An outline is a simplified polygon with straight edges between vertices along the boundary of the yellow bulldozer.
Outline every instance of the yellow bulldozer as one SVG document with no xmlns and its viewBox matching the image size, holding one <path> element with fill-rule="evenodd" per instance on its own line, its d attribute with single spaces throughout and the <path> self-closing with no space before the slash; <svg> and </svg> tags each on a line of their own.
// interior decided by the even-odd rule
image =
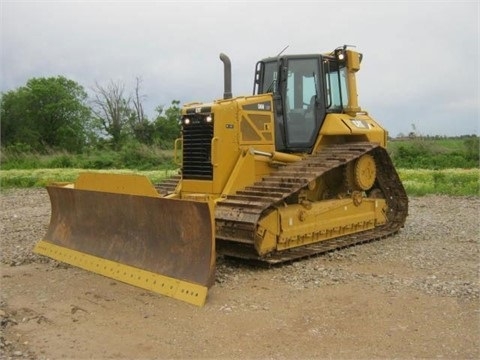
<svg viewBox="0 0 480 360">
<path fill-rule="evenodd" d="M 224 66 L 224 97 L 211 103 L 190 103 L 183 106 L 181 118 L 181 137 L 175 141 L 175 156 L 180 165 L 179 174 L 155 186 L 145 176 L 96 173 L 82 173 L 75 183 L 55 183 L 47 187 L 51 202 L 51 219 L 47 234 L 34 248 L 37 253 L 146 289 L 200 306 L 205 303 L 208 288 L 214 284 L 216 254 L 277 264 L 287 262 L 344 247 L 386 237 L 395 233 L 404 225 L 408 209 L 408 197 L 386 150 L 387 132 L 358 104 L 356 74 L 360 68 L 362 54 L 344 45 L 327 54 L 280 55 L 259 61 L 255 68 L 253 95 L 233 97 L 231 90 L 231 62 L 225 54 L 219 54 Z"/>
</svg>

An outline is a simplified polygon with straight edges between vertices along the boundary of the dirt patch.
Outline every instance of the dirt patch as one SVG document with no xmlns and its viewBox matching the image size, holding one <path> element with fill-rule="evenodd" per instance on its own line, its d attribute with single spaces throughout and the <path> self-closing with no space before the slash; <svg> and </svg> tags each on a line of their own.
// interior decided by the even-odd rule
<svg viewBox="0 0 480 360">
<path fill-rule="evenodd" d="M 1 194 L 1 293 L 0 314 L 2 334 L 0 341 L 1 358 L 27 358 L 38 359 L 83 358 L 107 359 L 120 358 L 213 358 L 264 359 L 329 358 L 448 358 L 476 359 L 480 357 L 479 254 L 480 198 L 430 197 L 411 199 L 410 214 L 405 228 L 394 237 L 275 268 L 264 269 L 219 258 L 216 284 L 210 291 L 205 308 L 199 308 L 35 255 L 30 252 L 37 240 L 45 234 L 49 219 L 49 201 L 45 190 L 17 190 Z"/>
</svg>

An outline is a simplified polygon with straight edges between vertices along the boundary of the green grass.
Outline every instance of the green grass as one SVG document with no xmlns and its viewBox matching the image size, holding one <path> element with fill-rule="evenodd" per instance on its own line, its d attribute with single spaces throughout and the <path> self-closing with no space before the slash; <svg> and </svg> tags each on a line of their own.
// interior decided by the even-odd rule
<svg viewBox="0 0 480 360">
<path fill-rule="evenodd" d="M 416 169 L 399 169 L 398 172 L 404 186 L 409 196 L 422 196 L 432 194 L 438 194 L 456 196 L 467 196 L 471 195 L 480 196 L 480 169 L 450 169 L 438 170 Z"/>
<path fill-rule="evenodd" d="M 114 173 L 132 173 L 145 175 L 155 184 L 169 174 L 173 174 L 178 165 L 174 164 L 174 151 L 131 142 L 118 151 L 93 149 L 82 154 L 74 154 L 63 152 L 47 151 L 41 154 L 27 151 L 21 148 L 1 148 L 0 155 L 1 166 L 0 175 L 0 189 L 38 187 L 43 187 L 52 182 L 74 182 L 83 169 Z M 462 195 L 480 196 L 479 183 L 480 174 L 479 155 L 479 136 L 467 136 L 452 138 L 438 138 L 420 137 L 389 140 L 388 150 L 403 182 L 408 194 L 414 196 L 421 196 L 429 194 Z"/>
<path fill-rule="evenodd" d="M 422 196 L 432 194 L 439 194 L 457 196 L 480 196 L 480 169 L 455 169 L 437 170 L 415 169 L 399 169 L 398 172 L 409 196 Z M 1 189 L 39 187 L 43 187 L 52 182 L 73 182 L 84 169 L 47 169 L 17 170 L 0 170 L 0 183 Z M 157 183 L 166 177 L 175 174 L 177 170 L 157 170 L 145 171 L 123 170 L 104 170 L 101 172 L 136 174 L 147 176 L 153 183 Z M 95 170 L 87 170 L 90 171 L 99 171 Z"/>
<path fill-rule="evenodd" d="M 396 151 L 400 146 L 407 147 L 422 147 L 429 150 L 434 153 L 465 152 L 465 144 L 466 138 L 414 138 L 412 139 L 393 139 L 388 142 L 388 147 L 394 151 Z"/>
<path fill-rule="evenodd" d="M 455 138 L 427 138 L 397 139 L 389 141 L 387 148 L 393 162 L 397 168 L 420 169 L 431 169 L 436 170 L 441 169 L 464 168 L 462 169 L 475 168 L 479 168 L 480 153 L 479 144 L 479 138 L 474 136 L 469 137 Z"/>
<path fill-rule="evenodd" d="M 96 170 L 74 169 L 42 169 L 20 170 L 14 169 L 12 170 L 0 170 L 0 189 L 4 190 L 14 188 L 44 187 L 48 184 L 54 182 L 74 182 L 80 173 L 88 171 L 93 172 L 103 172 L 123 174 L 136 174 L 146 176 L 154 184 L 169 176 L 176 174 L 177 170 L 153 170 L 145 171 L 123 170 Z"/>
</svg>

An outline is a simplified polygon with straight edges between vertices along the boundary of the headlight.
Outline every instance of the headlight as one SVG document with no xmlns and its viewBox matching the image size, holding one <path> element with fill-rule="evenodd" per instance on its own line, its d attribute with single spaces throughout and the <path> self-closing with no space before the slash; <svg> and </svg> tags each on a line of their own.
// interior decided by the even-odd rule
<svg viewBox="0 0 480 360">
<path fill-rule="evenodd" d="M 214 118 L 213 114 L 192 114 L 190 115 L 184 115 L 181 119 L 181 124 L 184 126 L 193 125 L 208 124 L 212 124 L 214 119 Z"/>
<path fill-rule="evenodd" d="M 339 47 L 334 50 L 335 58 L 336 56 L 337 60 L 341 61 L 345 60 L 345 48 L 343 48 Z"/>
</svg>

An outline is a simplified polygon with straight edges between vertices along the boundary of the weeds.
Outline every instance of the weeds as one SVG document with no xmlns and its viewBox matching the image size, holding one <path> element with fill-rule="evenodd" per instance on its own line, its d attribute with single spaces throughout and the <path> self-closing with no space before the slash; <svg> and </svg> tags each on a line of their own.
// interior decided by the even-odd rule
<svg viewBox="0 0 480 360">
<path fill-rule="evenodd" d="M 55 182 L 74 182 L 80 173 L 87 171 L 83 169 L 46 169 L 18 170 L 15 169 L 11 170 L 0 170 L 0 189 L 4 190 L 14 188 L 44 187 L 49 184 Z M 166 178 L 177 173 L 176 170 L 137 171 L 129 170 L 102 170 L 102 172 L 116 173 L 120 174 L 122 173 L 143 175 L 147 177 L 153 184 L 157 183 Z M 88 170 L 91 171 L 99 171 L 97 170 Z"/>
<path fill-rule="evenodd" d="M 23 152 L 13 151 L 9 149 L 2 149 L 0 160 L 2 170 L 23 169 L 40 169 L 44 168 L 51 169 L 62 168 L 73 169 L 77 168 L 90 169 L 125 169 L 148 170 L 158 170 L 173 169 L 176 167 L 173 162 L 173 151 L 137 144 L 132 144 L 117 152 L 112 150 L 94 150 L 80 154 L 76 154 L 64 152 L 54 152 L 46 154 L 41 154 L 34 152 Z"/>
<path fill-rule="evenodd" d="M 123 147 L 120 151 L 106 150 L 93 150 L 80 154 L 75 154 L 64 152 L 47 152 L 39 154 L 26 147 L 12 147 L 1 151 L 0 189 L 34 187 L 42 187 L 51 182 L 73 182 L 83 169 L 144 174 L 154 183 L 175 172 L 176 166 L 173 160 L 173 150 L 164 150 L 158 147 L 144 145 L 132 142 Z M 479 145 L 477 135 L 465 138 L 435 139 L 416 139 L 393 141 L 389 144 L 389 152 L 409 195 L 420 196 L 431 194 L 462 195 L 480 195 Z"/>
<path fill-rule="evenodd" d="M 465 196 L 469 195 L 480 196 L 480 169 L 447 169 L 443 170 L 409 169 L 400 169 L 398 172 L 404 186 L 408 195 L 415 196 L 422 196 L 430 194 L 437 194 L 457 196 Z"/>
</svg>

